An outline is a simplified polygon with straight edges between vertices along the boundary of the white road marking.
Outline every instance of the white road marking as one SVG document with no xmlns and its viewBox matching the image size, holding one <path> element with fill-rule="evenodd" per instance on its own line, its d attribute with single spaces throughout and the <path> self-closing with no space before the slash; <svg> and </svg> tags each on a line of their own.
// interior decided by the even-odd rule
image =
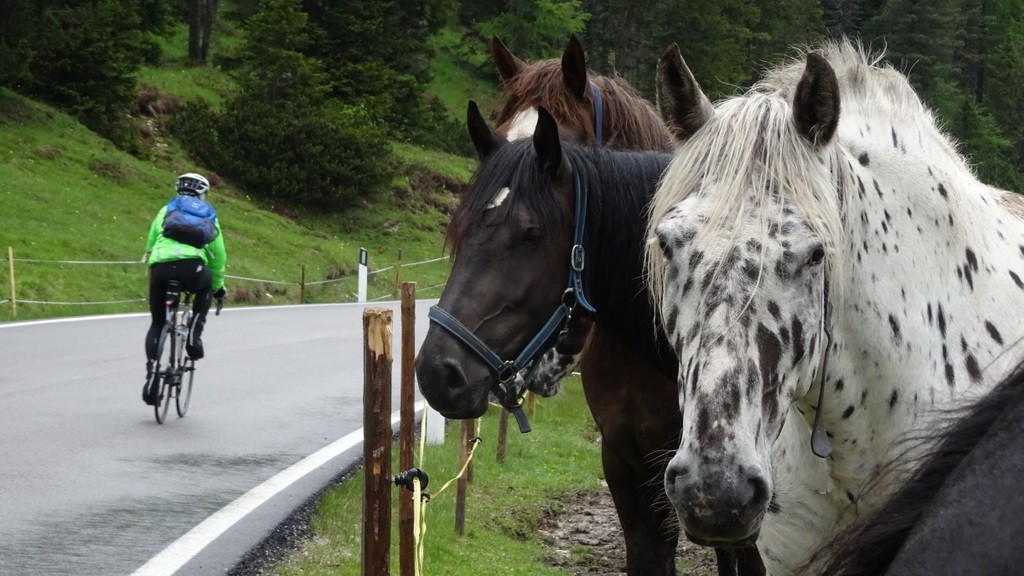
<svg viewBox="0 0 1024 576">
<path fill-rule="evenodd" d="M 363 429 L 360 428 L 316 452 L 252 489 L 209 517 L 176 540 L 134 572 L 131 576 L 171 576 L 233 525 L 300 479 L 347 450 L 359 445 L 363 438 Z M 399 423 L 399 411 L 392 413 L 392 428 Z M 425 404 L 421 401 L 416 404 L 416 412 L 420 414 Z"/>
</svg>

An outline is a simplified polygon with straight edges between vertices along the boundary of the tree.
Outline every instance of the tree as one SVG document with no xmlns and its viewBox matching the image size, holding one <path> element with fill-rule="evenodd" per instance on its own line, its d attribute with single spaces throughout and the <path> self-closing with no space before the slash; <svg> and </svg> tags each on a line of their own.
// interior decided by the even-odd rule
<svg viewBox="0 0 1024 576">
<path fill-rule="evenodd" d="M 855 37 L 859 35 L 864 18 L 864 12 L 860 0 L 823 0 L 822 5 L 826 26 L 829 35 L 834 38 L 849 37 Z"/>
<path fill-rule="evenodd" d="M 1010 140 L 1013 149 L 1012 158 L 1019 173 L 1024 173 L 1024 0 L 1001 0 L 992 2 L 993 19 L 995 23 L 986 62 L 985 104 L 992 112 L 993 117 L 1002 134 Z"/>
<path fill-rule="evenodd" d="M 47 23 L 37 27 L 32 43 L 32 79 L 26 83 L 27 93 L 41 98 L 66 110 L 91 129 L 123 147 L 131 149 L 136 145 L 136 134 L 125 120 L 135 104 L 135 74 L 141 64 L 147 45 L 140 18 L 134 5 L 116 0 L 91 0 L 78 2 L 65 2 L 42 9 L 38 21 Z"/>
<path fill-rule="evenodd" d="M 361 107 L 346 105 L 328 100 L 330 85 L 322 61 L 306 54 L 312 45 L 322 42 L 323 32 L 310 23 L 298 0 L 262 0 L 257 11 L 245 24 L 246 34 L 240 50 L 239 94 L 228 103 L 217 134 L 218 148 L 211 153 L 219 159 L 219 168 L 260 196 L 331 209 L 342 209 L 355 198 L 371 194 L 386 186 L 391 178 L 393 161 L 386 135 Z"/>
<path fill-rule="evenodd" d="M 499 36 L 517 53 L 529 59 L 548 57 L 552 54 L 559 53 L 570 35 L 579 35 L 582 31 L 589 15 L 581 10 L 580 0 L 509 0 L 506 11 L 486 21 L 479 23 L 477 28 L 484 37 Z"/>
<path fill-rule="evenodd" d="M 208 58 L 212 35 L 219 3 L 218 0 L 188 0 L 187 20 L 188 28 L 188 57 L 190 64 L 195 65 L 205 64 Z"/>
</svg>

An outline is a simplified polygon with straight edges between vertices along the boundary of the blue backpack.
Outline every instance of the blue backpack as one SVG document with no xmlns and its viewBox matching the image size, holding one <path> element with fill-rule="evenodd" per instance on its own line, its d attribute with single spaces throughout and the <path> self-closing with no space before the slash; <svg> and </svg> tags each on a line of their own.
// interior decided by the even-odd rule
<svg viewBox="0 0 1024 576">
<path fill-rule="evenodd" d="M 195 196 L 183 195 L 178 195 L 169 202 L 163 224 L 163 236 L 170 238 L 197 248 L 202 248 L 214 240 L 218 233 L 216 225 L 216 211 L 209 203 Z"/>
</svg>

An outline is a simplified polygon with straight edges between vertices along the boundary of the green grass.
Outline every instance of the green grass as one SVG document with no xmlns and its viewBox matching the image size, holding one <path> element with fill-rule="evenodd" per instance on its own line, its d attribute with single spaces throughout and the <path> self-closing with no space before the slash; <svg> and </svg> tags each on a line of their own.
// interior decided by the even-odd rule
<svg viewBox="0 0 1024 576">
<path fill-rule="evenodd" d="M 491 60 L 489 49 L 485 42 L 474 37 L 467 37 L 467 30 L 447 28 L 430 37 L 429 44 L 435 54 L 431 62 L 431 78 L 429 89 L 449 111 L 453 119 L 464 123 L 467 104 L 469 100 L 476 100 L 485 114 L 494 109 L 498 102 L 498 73 Z"/>
<path fill-rule="evenodd" d="M 216 108 L 220 108 L 234 89 L 234 84 L 227 75 L 223 74 L 217 64 L 216 55 L 233 50 L 238 42 L 238 37 L 227 21 L 222 19 L 213 37 L 211 52 L 214 56 L 210 66 L 189 66 L 187 54 L 187 26 L 181 24 L 174 27 L 172 33 L 167 37 L 156 37 L 162 49 L 163 56 L 159 66 L 145 66 L 138 73 L 138 83 L 142 86 L 150 86 L 165 94 L 173 94 L 183 101 L 203 99 L 209 102 Z"/>
<path fill-rule="evenodd" d="M 57 316 L 145 311 L 146 269 L 142 264 L 90 265 L 22 262 L 18 260 L 139 261 L 144 251 L 148 226 L 158 209 L 173 195 L 173 178 L 182 171 L 203 170 L 185 161 L 179 152 L 167 153 L 152 163 L 124 154 L 64 114 L 5 91 L 0 93 L 0 254 L 0 301 L 10 298 L 7 246 L 14 249 L 17 299 L 53 302 L 127 302 L 115 304 L 53 305 L 22 303 L 17 306 L 17 320 Z M 297 303 L 302 266 L 306 266 L 306 281 L 345 280 L 306 288 L 306 302 L 354 301 L 359 247 L 369 249 L 371 273 L 369 299 L 387 298 L 397 282 L 393 271 L 374 275 L 371 271 L 394 265 L 400 255 L 404 264 L 442 256 L 446 212 L 455 202 L 454 190 L 467 176 L 473 161 L 402 146 L 400 150 L 406 172 L 422 182 L 405 182 L 338 215 L 304 214 L 258 203 L 228 184 L 216 186 L 210 196 L 223 224 L 228 253 L 227 275 L 284 282 L 280 284 L 227 280 L 235 304 Z M 420 297 L 435 297 L 446 278 L 449 267 L 446 261 L 401 269 L 400 281 L 417 281 Z M 14 319 L 11 303 L 0 304 L 0 320 Z M 413 186 L 446 182 L 448 193 Z M 450 164 L 442 175 L 432 172 L 445 163 Z"/>
<path fill-rule="evenodd" d="M 492 407 L 481 420 L 479 435 L 483 438 L 474 455 L 473 481 L 469 484 L 464 535 L 454 533 L 455 483 L 442 493 L 435 492 L 457 473 L 459 425 L 450 425 L 445 445 L 427 446 L 423 460 L 415 464 L 429 474 L 428 492 L 433 496 L 427 507 L 426 518 L 424 574 L 443 574 L 447 576 L 478 576 L 491 573 L 538 576 L 568 573 L 543 562 L 552 553 L 538 531 L 545 510 L 559 507 L 559 502 L 581 491 L 602 491 L 598 433 L 585 403 L 579 378 L 566 379 L 558 396 L 539 400 L 531 424 L 534 431 L 520 435 L 511 419 L 504 463 L 495 460 L 499 410 Z M 362 471 L 352 478 L 325 493 L 313 522 L 314 535 L 301 548 L 264 573 L 278 576 L 360 574 Z M 392 574 L 398 574 L 397 498 L 393 498 Z"/>
</svg>

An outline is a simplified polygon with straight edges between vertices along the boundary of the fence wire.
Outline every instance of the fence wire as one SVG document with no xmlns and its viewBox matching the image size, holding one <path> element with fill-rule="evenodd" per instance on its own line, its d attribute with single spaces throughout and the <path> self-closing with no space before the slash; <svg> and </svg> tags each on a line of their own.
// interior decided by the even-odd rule
<svg viewBox="0 0 1024 576">
<path fill-rule="evenodd" d="M 144 260 L 60 260 L 25 258 L 16 258 L 10 259 L 5 256 L 0 258 L 1 262 L 40 264 L 76 265 L 144 265 Z M 286 281 L 248 277 L 225 274 L 225 278 L 258 283 L 302 287 L 306 287 L 330 284 L 354 279 L 358 276 L 354 274 L 331 279 L 303 282 Z M 108 305 L 147 302 L 146 298 L 93 302 L 71 302 L 18 299 L 17 303 L 44 305 Z M 367 277 L 398 268 L 408 268 L 448 260 L 450 256 L 445 256 L 427 260 L 393 265 L 367 272 Z M 392 292 L 371 299 L 367 301 L 380 301 L 395 297 Z M 431 290 L 444 286 L 444 283 L 424 288 L 424 290 Z M 0 299 L 0 305 L 10 303 L 12 299 Z"/>
</svg>

